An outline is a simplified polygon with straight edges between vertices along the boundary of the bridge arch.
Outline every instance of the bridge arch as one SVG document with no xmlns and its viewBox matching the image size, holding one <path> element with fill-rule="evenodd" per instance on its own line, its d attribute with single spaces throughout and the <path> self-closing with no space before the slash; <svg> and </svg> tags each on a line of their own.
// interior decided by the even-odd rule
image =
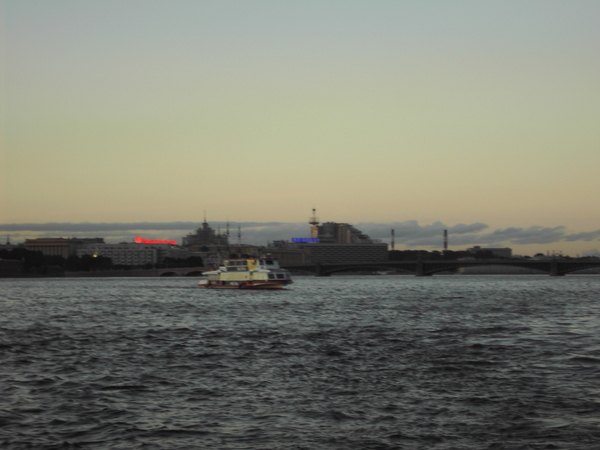
<svg viewBox="0 0 600 450">
<path fill-rule="evenodd" d="M 325 270 L 321 269 L 321 271 L 316 275 L 321 276 L 329 276 L 336 273 L 350 272 L 361 271 L 371 272 L 384 271 L 396 271 L 400 270 L 407 273 L 411 274 L 415 274 L 415 272 L 407 269 L 390 266 L 385 264 L 377 265 L 364 265 L 358 264 L 354 266 L 342 267 L 337 267 L 329 268 Z"/>
<path fill-rule="evenodd" d="M 523 265 L 515 264 L 496 264 L 489 262 L 479 264 L 475 263 L 460 265 L 454 265 L 451 267 L 442 268 L 442 267 L 431 270 L 427 270 L 428 275 L 448 271 L 456 271 L 459 275 L 461 269 L 478 268 L 484 269 L 479 273 L 483 275 L 488 274 L 500 274 L 498 275 L 507 274 L 507 275 L 514 274 L 548 274 L 549 272 L 541 268 L 533 267 L 524 267 Z M 518 269 L 524 269 L 527 270 L 522 272 L 518 270 L 510 270 L 511 268 Z M 484 268 L 489 268 L 491 272 L 486 273 Z M 473 275 L 478 275 L 476 271 Z"/>
<path fill-rule="evenodd" d="M 163 277 L 175 277 L 180 276 L 180 274 L 174 271 L 165 271 L 167 272 L 163 272 L 158 276 Z"/>
<path fill-rule="evenodd" d="M 597 268 L 599 264 L 593 264 L 585 265 L 587 264 L 579 265 L 575 266 L 571 265 L 570 266 L 568 262 L 560 265 L 557 270 L 559 276 L 560 275 L 564 275 L 570 273 L 588 269 Z"/>
<path fill-rule="evenodd" d="M 400 271 L 420 276 L 430 276 L 437 273 L 448 271 L 455 271 L 462 268 L 493 266 L 504 267 L 506 272 L 507 267 L 521 268 L 531 270 L 530 274 L 545 274 L 553 276 L 558 276 L 583 270 L 600 268 L 600 260 L 587 261 L 575 260 L 540 260 L 514 259 L 512 260 L 467 260 L 463 261 L 433 260 L 420 260 L 344 263 L 324 263 L 305 264 L 285 267 L 296 273 L 303 271 L 309 271 L 318 276 L 328 276 L 334 273 L 356 271 Z"/>
<path fill-rule="evenodd" d="M 192 270 L 194 271 L 187 272 L 183 274 L 184 277 L 188 277 L 201 276 L 203 272 L 199 270 Z"/>
</svg>

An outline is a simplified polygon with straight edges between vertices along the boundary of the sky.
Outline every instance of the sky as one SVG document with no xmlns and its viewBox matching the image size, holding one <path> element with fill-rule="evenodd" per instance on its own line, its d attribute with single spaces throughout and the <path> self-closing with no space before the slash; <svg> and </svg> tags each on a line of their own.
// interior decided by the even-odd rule
<svg viewBox="0 0 600 450">
<path fill-rule="evenodd" d="M 80 0 L 1 0 L 1 66 L 0 233 L 13 237 L 105 235 L 120 240 L 141 229 L 156 238 L 179 238 L 196 229 L 205 217 L 216 229 L 228 221 L 245 224 L 244 236 L 252 243 L 309 235 L 308 218 L 313 207 L 322 221 L 348 222 L 377 238 L 389 241 L 390 228 L 396 228 L 396 248 L 440 249 L 442 229 L 448 229 L 450 248 L 511 246 L 516 253 L 558 252 L 573 255 L 600 252 L 600 2 L 594 0 L 380 1 Z"/>
</svg>

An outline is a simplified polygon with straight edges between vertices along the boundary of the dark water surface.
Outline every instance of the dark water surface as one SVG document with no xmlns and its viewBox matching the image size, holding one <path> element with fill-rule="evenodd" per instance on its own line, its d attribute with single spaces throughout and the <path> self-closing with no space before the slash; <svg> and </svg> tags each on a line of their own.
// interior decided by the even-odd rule
<svg viewBox="0 0 600 450">
<path fill-rule="evenodd" d="M 288 291 L 274 292 L 217 291 L 198 289 L 194 278 L 0 280 L 0 449 L 593 449 L 600 448 L 600 276 L 442 276 L 423 278 L 404 276 L 363 276 L 359 277 L 298 278 Z"/>
</svg>

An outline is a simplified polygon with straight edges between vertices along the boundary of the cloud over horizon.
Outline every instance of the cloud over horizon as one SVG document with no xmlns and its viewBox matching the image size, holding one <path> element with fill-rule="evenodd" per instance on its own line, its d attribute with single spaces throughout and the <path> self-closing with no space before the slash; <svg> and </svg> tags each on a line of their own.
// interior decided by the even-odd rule
<svg viewBox="0 0 600 450">
<path fill-rule="evenodd" d="M 439 221 L 422 226 L 415 219 L 411 221 L 384 223 L 356 223 L 356 227 L 371 237 L 387 243 L 391 242 L 391 229 L 395 231 L 395 243 L 411 248 L 421 247 L 442 248 L 443 230 L 448 230 L 450 246 L 506 246 L 581 241 L 591 242 L 600 240 L 600 230 L 585 232 L 571 232 L 564 226 L 551 227 L 533 226 L 525 228 L 519 227 L 511 227 L 489 231 L 489 225 L 482 223 L 447 225 Z M 122 241 L 131 241 L 136 234 L 143 233 L 145 237 L 179 240 L 184 236 L 195 231 L 201 224 L 197 222 L 146 222 L 124 223 L 53 223 L 0 224 L 0 232 L 8 234 L 13 240 L 45 236 L 94 237 L 99 234 L 109 242 Z M 310 227 L 305 223 L 263 222 L 229 222 L 230 242 L 236 243 L 238 226 L 241 228 L 242 242 L 250 244 L 261 245 L 277 240 L 289 240 L 293 237 L 308 237 Z M 210 222 L 213 229 L 225 232 L 227 228 L 227 222 Z"/>
</svg>

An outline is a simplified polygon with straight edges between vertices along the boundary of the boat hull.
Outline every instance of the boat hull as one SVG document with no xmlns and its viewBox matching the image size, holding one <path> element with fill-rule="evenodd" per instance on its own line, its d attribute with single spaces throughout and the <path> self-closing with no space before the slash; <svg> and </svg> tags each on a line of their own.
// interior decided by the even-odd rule
<svg viewBox="0 0 600 450">
<path fill-rule="evenodd" d="M 207 289 L 234 289 L 257 290 L 281 290 L 287 285 L 291 283 L 291 281 L 221 281 L 201 280 L 198 284 L 199 287 Z"/>
<path fill-rule="evenodd" d="M 287 285 L 292 283 L 291 277 L 288 271 L 280 267 L 278 261 L 268 257 L 267 258 L 249 259 L 230 259 L 224 260 L 222 265 L 217 269 L 202 273 L 203 277 L 198 282 L 199 287 L 207 289 L 234 289 L 257 290 L 281 290 Z"/>
</svg>

